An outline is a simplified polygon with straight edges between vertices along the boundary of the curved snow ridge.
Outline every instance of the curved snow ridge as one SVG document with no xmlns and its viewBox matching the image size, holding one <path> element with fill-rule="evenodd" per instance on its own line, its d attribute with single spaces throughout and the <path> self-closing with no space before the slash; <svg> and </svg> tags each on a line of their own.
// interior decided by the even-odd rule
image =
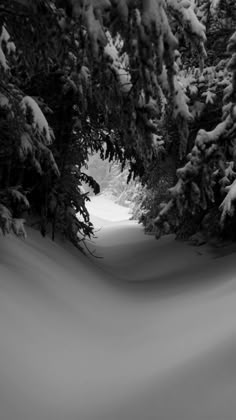
<svg viewBox="0 0 236 420">
<path fill-rule="evenodd" d="M 169 268 L 172 277 L 175 263 L 182 257 L 189 266 L 188 279 L 191 284 L 193 258 L 203 261 L 192 247 L 186 254 L 184 245 L 179 244 L 178 259 L 173 259 L 177 244 L 169 237 L 158 243 L 152 238 L 144 236 L 140 227 L 129 222 L 119 229 L 103 228 L 96 244 L 107 253 L 103 261 L 86 258 L 66 245 L 57 244 L 29 229 L 29 240 L 23 241 L 11 236 L 2 239 L 0 243 L 1 260 L 0 265 L 0 370 L 1 374 L 0 389 L 1 416 L 7 420 L 131 420 L 156 419 L 227 420 L 235 418 L 236 402 L 233 397 L 236 388 L 235 355 L 236 324 L 235 319 L 236 284 L 233 271 L 227 267 L 233 267 L 233 257 L 224 258 L 224 277 L 216 269 L 220 260 L 213 260 L 206 275 L 213 277 L 207 290 L 203 287 L 204 277 L 197 294 L 194 289 L 176 286 L 174 294 L 162 296 L 159 292 L 147 299 L 140 294 L 138 299 L 112 286 L 113 278 L 108 272 L 113 266 L 115 274 L 120 264 L 122 277 L 130 261 L 130 273 L 137 273 L 148 256 L 148 264 L 162 273 Z M 169 255 L 173 266 L 163 262 Z M 123 245 L 128 235 L 128 245 Z M 155 257 L 160 252 L 160 261 Z M 156 252 L 150 252 L 153 246 Z"/>
<path fill-rule="evenodd" d="M 142 300 L 146 294 L 150 298 L 158 299 L 158 297 L 168 296 L 190 292 L 190 295 L 194 290 L 205 293 L 207 288 L 218 284 L 222 284 L 226 267 L 228 275 L 233 275 L 235 271 L 235 264 L 233 256 L 225 257 L 225 265 L 220 258 L 216 259 L 212 251 L 208 246 L 199 247 L 191 246 L 184 242 L 174 240 L 174 235 L 169 235 L 164 237 L 157 241 L 153 236 L 145 235 L 141 226 L 132 221 L 126 221 L 119 225 L 106 226 L 98 233 L 98 237 L 95 242 L 96 248 L 96 254 L 104 258 L 96 263 L 111 277 L 112 276 L 113 284 L 117 284 L 119 289 L 123 289 L 127 292 L 130 290 L 133 295 L 141 294 Z"/>
</svg>

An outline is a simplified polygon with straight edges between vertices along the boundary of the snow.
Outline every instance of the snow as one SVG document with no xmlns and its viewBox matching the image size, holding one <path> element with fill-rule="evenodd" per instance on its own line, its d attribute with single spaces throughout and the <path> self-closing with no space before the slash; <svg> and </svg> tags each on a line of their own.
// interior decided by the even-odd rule
<svg viewBox="0 0 236 420">
<path fill-rule="evenodd" d="M 22 159 L 25 159 L 28 155 L 32 154 L 33 150 L 32 140 L 27 132 L 23 132 L 21 135 L 20 140 L 20 150 Z"/>
<path fill-rule="evenodd" d="M 8 234 L 10 231 L 11 227 L 11 223 L 12 217 L 11 213 L 7 207 L 0 203 L 0 226 L 3 233 L 7 232 Z"/>
<path fill-rule="evenodd" d="M 182 17 L 183 25 L 184 26 L 188 26 L 191 31 L 191 33 L 198 37 L 198 38 L 204 42 L 206 41 L 205 28 L 198 19 L 194 11 L 194 4 L 189 1 L 190 0 L 183 1 L 167 0 L 167 5 L 171 8 L 178 14 Z"/>
<path fill-rule="evenodd" d="M 99 49 L 99 44 L 101 45 L 105 45 L 106 43 L 106 37 L 100 22 L 95 16 L 95 11 L 93 5 L 88 3 L 87 7 L 85 9 L 84 16 L 86 25 L 90 38 L 90 40 L 92 44 L 92 48 L 95 55 L 95 57 L 98 53 Z"/>
<path fill-rule="evenodd" d="M 10 54 L 10 53 L 14 53 L 16 50 L 15 44 L 11 41 L 10 40 L 10 36 L 7 30 L 3 24 L 0 37 L 0 63 L 4 70 L 5 71 L 7 71 L 9 68 L 6 57 L 2 49 L 2 45 L 3 43 L 6 44 L 7 53 Z"/>
<path fill-rule="evenodd" d="M 129 220 L 131 216 L 129 207 L 124 207 L 117 204 L 112 201 L 104 195 L 98 195 L 91 198 L 91 201 L 86 204 L 88 210 L 91 216 L 91 220 L 93 224 L 97 227 L 102 227 L 108 224 L 113 224 L 110 222 L 116 222 L 125 221 Z"/>
<path fill-rule="evenodd" d="M 211 6 L 211 11 L 214 13 L 219 6 L 220 2 L 220 0 L 210 0 Z"/>
<path fill-rule="evenodd" d="M 8 420 L 142 420 L 166 419 L 170 420 L 235 419 L 236 405 L 235 395 L 236 383 L 236 338 L 235 310 L 236 290 L 234 253 L 218 259 L 204 247 L 196 248 L 173 240 L 171 235 L 156 242 L 152 237 L 143 235 L 142 227 L 128 220 L 127 210 L 115 206 L 105 199 L 102 207 L 102 197 L 95 197 L 90 205 L 98 226 L 102 219 L 106 221 L 96 240 L 97 254 L 104 256 L 102 260 L 84 256 L 64 242 L 53 243 L 49 238 L 42 238 L 38 232 L 27 227 L 28 239 L 22 240 L 10 235 L 0 240 L 0 370 L 1 374 L 0 391 L 1 419 Z"/>
<path fill-rule="evenodd" d="M 47 121 L 45 117 L 37 103 L 33 98 L 29 96 L 26 96 L 22 99 L 21 104 L 22 110 L 26 113 L 28 107 L 32 111 L 33 117 L 33 127 L 38 131 L 40 135 L 45 137 L 46 139 L 46 143 L 50 145 L 53 135 L 52 137 L 52 132 L 51 132 Z"/>
<path fill-rule="evenodd" d="M 9 100 L 6 96 L 1 93 L 0 94 L 0 107 L 3 107 L 10 108 L 10 104 Z"/>
<path fill-rule="evenodd" d="M 116 46 L 113 41 L 111 36 L 108 32 L 107 34 L 108 42 L 104 49 L 104 52 L 106 56 L 110 58 L 112 62 L 111 67 L 114 70 L 119 81 L 120 87 L 122 93 L 128 93 L 132 87 L 131 78 L 130 74 L 127 70 L 127 65 L 125 65 L 125 60 L 129 60 L 127 54 L 124 55 L 120 57 L 117 49 Z"/>
<path fill-rule="evenodd" d="M 232 215 L 234 212 L 234 207 L 232 210 L 233 203 L 235 202 L 236 198 L 236 180 L 234 180 L 232 184 L 228 186 L 225 187 L 225 191 L 227 191 L 227 194 L 220 206 L 220 208 L 222 211 L 221 223 L 222 222 L 224 222 L 226 215 Z"/>
<path fill-rule="evenodd" d="M 230 116 L 228 116 L 225 120 L 220 123 L 211 131 L 205 131 L 204 129 L 200 129 L 197 134 L 196 140 L 195 141 L 195 145 L 199 148 L 201 149 L 210 143 L 217 142 L 221 137 L 229 126 L 231 122 Z"/>
<path fill-rule="evenodd" d="M 5 55 L 1 47 L 1 44 L 0 47 L 0 63 L 4 70 L 5 71 L 7 71 L 9 68 Z"/>
<path fill-rule="evenodd" d="M 167 202 L 168 203 L 163 203 L 163 204 L 162 208 L 158 214 L 158 215 L 154 220 L 154 221 L 156 224 L 162 220 L 160 219 L 170 211 L 174 204 L 173 199 L 172 199 Z M 175 196 L 181 192 L 182 184 L 181 180 L 178 180 L 177 184 L 169 190 L 171 192 L 172 196 Z"/>
<path fill-rule="evenodd" d="M 25 239 L 27 238 L 27 234 L 25 228 L 24 229 L 24 224 L 26 221 L 26 220 L 21 218 L 17 218 L 12 220 L 12 229 L 15 234 L 20 237 L 20 236 Z"/>
<path fill-rule="evenodd" d="M 8 190 L 14 202 L 20 202 L 27 208 L 31 207 L 30 206 L 29 202 L 25 195 L 20 192 L 17 188 L 9 188 L 9 190 Z"/>
<path fill-rule="evenodd" d="M 204 97 L 205 97 L 205 101 L 206 103 L 210 103 L 213 104 L 215 99 L 216 99 L 216 94 L 215 94 L 209 90 L 205 91 L 207 92 L 203 92 L 201 96 Z"/>
<path fill-rule="evenodd" d="M 189 98 L 187 96 L 184 92 L 184 90 L 178 80 L 176 76 L 174 76 L 174 85 L 175 91 L 174 102 L 174 106 L 175 104 L 173 115 L 175 119 L 179 115 L 187 120 L 192 120 L 192 116 L 189 111 L 189 109 L 187 103 L 189 102 Z"/>
</svg>

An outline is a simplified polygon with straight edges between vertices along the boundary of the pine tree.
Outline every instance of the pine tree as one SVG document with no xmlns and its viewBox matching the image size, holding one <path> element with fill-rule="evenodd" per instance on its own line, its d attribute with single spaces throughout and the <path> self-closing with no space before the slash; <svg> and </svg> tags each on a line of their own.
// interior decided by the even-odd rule
<svg viewBox="0 0 236 420">
<path fill-rule="evenodd" d="M 227 69 L 232 78 L 224 79 L 226 86 L 224 90 L 222 110 L 222 120 L 210 131 L 200 129 L 197 134 L 192 150 L 187 157 L 188 161 L 184 166 L 177 170 L 178 180 L 175 186 L 170 189 L 171 198 L 167 205 L 165 205 L 154 222 L 161 227 L 162 223 L 171 217 L 171 212 L 177 212 L 176 220 L 180 227 L 180 233 L 184 234 L 188 236 L 194 233 L 199 226 L 206 235 L 222 235 L 229 237 L 234 238 L 234 231 L 232 228 L 235 222 L 234 217 L 234 202 L 236 198 L 235 189 L 235 131 L 236 127 L 235 120 L 235 85 L 236 69 L 235 65 L 236 41 L 236 33 L 229 40 L 227 52 L 232 56 L 228 59 Z M 191 222 L 191 229 L 186 232 L 186 223 L 187 217 Z M 223 70 L 219 67 L 222 65 L 224 70 L 224 62 L 218 65 L 219 71 Z"/>
<path fill-rule="evenodd" d="M 2 34 L 1 39 L 1 64 L 4 76 L 0 92 L 3 96 L 4 123 L 7 135 L 11 140 L 10 145 L 3 141 L 1 153 L 9 158 L 2 174 L 1 185 L 1 202 L 4 207 L 3 220 L 10 214 L 13 219 L 21 216 L 20 205 L 26 207 L 30 204 L 32 211 L 40 213 L 42 234 L 46 234 L 49 221 L 55 235 L 55 228 L 67 232 L 75 244 L 79 241 L 77 233 L 82 229 L 82 235 L 90 235 L 92 231 L 85 205 L 86 198 L 77 186 L 87 177 L 81 171 L 91 149 L 98 150 L 104 155 L 104 142 L 106 142 L 109 157 L 118 156 L 123 166 L 127 161 L 130 165 L 130 176 L 144 176 L 146 169 L 158 158 L 160 150 L 166 147 L 160 137 L 160 129 L 163 125 L 163 114 L 173 114 L 179 133 L 179 145 L 177 153 L 184 157 L 187 146 L 188 128 L 191 117 L 185 93 L 179 78 L 177 27 L 200 55 L 205 55 L 205 27 L 197 20 L 192 2 L 152 0 L 138 2 L 131 0 L 116 1 L 76 0 L 15 0 L 10 4 L 3 0 L 0 10 Z M 12 189 L 19 192 L 13 194 L 21 204 L 14 207 L 11 201 Z M 76 218 L 77 211 L 81 213 L 83 221 Z"/>
</svg>

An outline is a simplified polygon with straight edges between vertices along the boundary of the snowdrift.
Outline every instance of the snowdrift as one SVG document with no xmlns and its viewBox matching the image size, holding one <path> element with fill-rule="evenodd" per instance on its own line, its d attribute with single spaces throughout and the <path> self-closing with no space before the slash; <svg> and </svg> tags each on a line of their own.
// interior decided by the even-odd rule
<svg viewBox="0 0 236 420">
<path fill-rule="evenodd" d="M 236 387 L 236 328 L 235 317 L 236 287 L 234 255 L 215 259 L 203 248 L 194 248 L 175 242 L 171 236 L 158 242 L 143 234 L 141 227 L 130 221 L 121 222 L 117 221 L 111 226 L 110 222 L 99 231 L 99 236 L 96 242 L 97 254 L 104 255 L 102 260 L 85 257 L 66 244 L 52 242 L 49 238 L 44 239 L 35 231 L 28 229 L 29 237 L 25 242 L 12 236 L 0 239 L 0 419 L 7 420 L 108 420 L 179 419 L 184 420 L 235 419 L 236 407 L 235 391 Z"/>
</svg>

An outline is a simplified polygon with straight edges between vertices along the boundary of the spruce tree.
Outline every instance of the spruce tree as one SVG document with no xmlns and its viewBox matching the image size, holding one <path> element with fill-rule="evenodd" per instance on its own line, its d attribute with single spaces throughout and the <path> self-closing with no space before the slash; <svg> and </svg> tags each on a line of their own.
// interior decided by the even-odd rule
<svg viewBox="0 0 236 420">
<path fill-rule="evenodd" d="M 186 159 L 186 155 L 191 149 L 193 140 L 194 116 L 198 117 L 202 103 L 211 106 L 218 95 L 210 84 L 211 72 L 202 73 L 206 39 L 203 1 L 196 5 L 192 1 L 158 0 L 146 0 L 139 2 L 132 0 L 102 0 L 44 0 L 15 0 L 10 3 L 3 1 L 0 8 L 1 26 L 1 47 L 0 54 L 3 77 L 0 91 L 3 135 L 1 142 L 1 155 L 5 161 L 0 180 L 1 194 L 1 223 L 4 231 L 10 230 L 14 219 L 23 219 L 22 213 L 30 206 L 32 212 L 40 215 L 40 226 L 43 234 L 50 230 L 54 238 L 56 230 L 68 233 L 71 240 L 78 245 L 83 236 L 93 234 L 86 207 L 87 196 L 81 192 L 80 185 L 85 179 L 98 190 L 96 183 L 81 170 L 91 150 L 100 151 L 101 155 L 119 159 L 124 167 L 127 162 L 130 166 L 130 177 L 139 175 L 144 183 L 152 169 L 161 164 L 164 155 L 169 156 L 173 163 L 171 171 Z M 193 207 L 195 212 L 207 206 L 212 195 L 212 187 L 209 183 L 206 191 L 199 196 L 201 190 L 198 179 L 189 184 L 181 179 L 183 171 L 178 170 L 178 185 L 172 189 L 173 202 L 180 213 Z M 199 59 L 199 67 L 194 70 L 188 68 L 191 49 Z M 219 2 L 212 2 L 210 10 L 216 10 Z M 209 176 L 209 169 L 204 170 L 204 177 Z M 223 62 L 221 71 L 225 80 Z M 75 217 L 78 212 L 82 219 Z M 197 68 L 197 59 L 193 64 Z M 163 208 L 161 215 L 166 214 Z"/>
</svg>

